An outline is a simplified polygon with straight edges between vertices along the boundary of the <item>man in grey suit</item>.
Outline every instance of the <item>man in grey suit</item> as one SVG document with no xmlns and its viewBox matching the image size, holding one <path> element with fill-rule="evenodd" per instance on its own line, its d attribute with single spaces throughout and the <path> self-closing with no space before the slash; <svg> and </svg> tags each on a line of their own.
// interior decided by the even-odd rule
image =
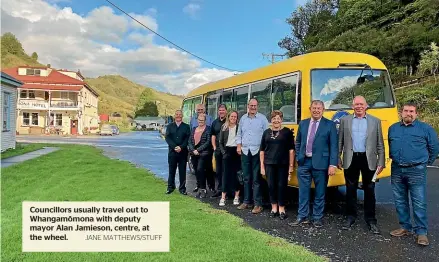
<svg viewBox="0 0 439 262">
<path fill-rule="evenodd" d="M 354 114 L 343 117 L 340 121 L 339 134 L 339 156 L 343 153 L 343 159 L 340 158 L 339 168 L 343 167 L 346 183 L 346 191 L 347 213 L 348 219 L 344 228 L 348 229 L 354 224 L 357 216 L 356 203 L 357 205 L 357 193 L 360 171 L 362 175 L 362 180 L 364 192 L 364 207 L 365 211 L 364 216 L 370 231 L 376 234 L 380 234 L 377 224 L 375 213 L 375 206 L 376 202 L 375 195 L 375 183 L 371 181 L 376 171 L 380 174 L 385 165 L 385 153 L 381 122 L 379 119 L 366 113 L 367 105 L 365 98 L 361 96 L 356 96 L 353 101 Z"/>
</svg>

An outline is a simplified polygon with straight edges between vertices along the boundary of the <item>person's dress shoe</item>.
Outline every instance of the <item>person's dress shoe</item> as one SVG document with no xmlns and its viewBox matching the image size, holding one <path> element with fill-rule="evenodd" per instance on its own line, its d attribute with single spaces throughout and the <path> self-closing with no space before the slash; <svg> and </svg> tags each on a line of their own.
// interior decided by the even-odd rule
<svg viewBox="0 0 439 262">
<path fill-rule="evenodd" d="M 372 233 L 376 234 L 380 234 L 380 231 L 376 224 L 369 224 L 369 229 Z"/>
<path fill-rule="evenodd" d="M 390 232 L 390 235 L 395 237 L 399 237 L 406 236 L 411 234 L 411 232 L 405 229 L 401 228 L 394 230 Z"/>
<path fill-rule="evenodd" d="M 262 212 L 263 210 L 264 209 L 260 206 L 255 206 L 252 211 L 253 214 L 258 214 Z"/>
<path fill-rule="evenodd" d="M 308 219 L 304 218 L 297 218 L 294 222 L 290 223 L 288 223 L 288 225 L 293 226 L 299 226 L 305 224 L 309 224 L 309 223 Z"/>
<path fill-rule="evenodd" d="M 180 191 L 180 194 L 185 195 L 187 195 L 187 192 L 185 191 Z"/>
<path fill-rule="evenodd" d="M 252 205 L 251 205 L 244 203 L 242 204 L 237 207 L 239 210 L 250 209 L 252 208 Z"/>
<path fill-rule="evenodd" d="M 166 192 L 166 194 L 170 194 L 175 190 L 170 189 L 169 188 Z"/>
<path fill-rule="evenodd" d="M 343 229 L 348 230 L 346 229 L 350 229 L 355 222 L 355 220 L 351 218 L 348 218 L 347 222 L 343 225 Z"/>
<path fill-rule="evenodd" d="M 313 223 L 314 227 L 319 228 L 323 227 L 323 224 L 321 219 L 317 219 L 319 220 L 314 220 Z"/>
<path fill-rule="evenodd" d="M 280 220 L 284 220 L 288 218 L 288 215 L 284 212 L 280 212 L 279 216 L 280 218 Z"/>
<path fill-rule="evenodd" d="M 429 243 L 428 239 L 426 235 L 418 235 L 417 240 L 417 244 L 418 244 L 422 246 L 428 246 L 429 244 Z"/>
</svg>

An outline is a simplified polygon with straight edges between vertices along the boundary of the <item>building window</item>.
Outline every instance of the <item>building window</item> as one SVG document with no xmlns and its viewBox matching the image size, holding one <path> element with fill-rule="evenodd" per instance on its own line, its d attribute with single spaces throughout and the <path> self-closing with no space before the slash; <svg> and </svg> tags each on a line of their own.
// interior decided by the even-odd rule
<svg viewBox="0 0 439 262">
<path fill-rule="evenodd" d="M 27 98 L 31 99 L 35 99 L 35 92 L 32 90 L 23 90 L 21 91 L 20 92 L 20 98 L 27 99 Z"/>
<path fill-rule="evenodd" d="M 38 126 L 39 122 L 38 116 L 40 115 L 37 113 L 31 113 L 23 112 L 23 125 L 26 126 L 32 125 L 37 126 Z"/>
<path fill-rule="evenodd" d="M 26 126 L 30 125 L 30 115 L 29 113 L 23 112 L 23 125 Z"/>
<path fill-rule="evenodd" d="M 69 93 L 67 92 L 61 92 L 61 99 L 68 99 Z"/>
<path fill-rule="evenodd" d="M 50 116 L 50 125 L 53 126 L 53 125 L 58 126 L 62 126 L 62 114 L 57 114 L 51 113 Z"/>
<path fill-rule="evenodd" d="M 9 131 L 10 129 L 10 125 L 11 117 L 10 119 L 11 113 L 11 95 L 12 94 L 5 92 L 3 94 L 3 131 Z"/>
<path fill-rule="evenodd" d="M 62 126 L 62 114 L 57 114 L 51 113 L 50 116 L 50 125 L 53 126 L 53 125 L 58 126 Z"/>
<path fill-rule="evenodd" d="M 26 70 L 26 75 L 33 75 L 40 76 L 41 74 L 41 70 L 39 69 L 35 69 L 29 68 L 27 69 Z"/>
<path fill-rule="evenodd" d="M 32 125 L 38 126 L 38 113 L 32 113 Z"/>
</svg>

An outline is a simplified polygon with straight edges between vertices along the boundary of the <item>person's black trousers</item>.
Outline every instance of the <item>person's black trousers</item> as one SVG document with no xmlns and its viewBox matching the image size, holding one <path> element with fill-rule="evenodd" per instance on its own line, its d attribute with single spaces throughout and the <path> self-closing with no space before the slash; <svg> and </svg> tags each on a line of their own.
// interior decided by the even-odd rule
<svg viewBox="0 0 439 262">
<path fill-rule="evenodd" d="M 222 186 L 223 168 L 223 156 L 220 150 L 218 148 L 214 153 L 215 158 L 216 166 L 215 178 L 217 182 L 217 191 L 218 191 L 222 190 Z"/>
<path fill-rule="evenodd" d="M 192 155 L 191 158 L 192 164 L 195 171 L 195 173 L 197 181 L 197 185 L 198 189 L 206 189 L 206 177 L 208 172 L 208 168 L 206 168 L 208 165 L 208 161 L 212 161 L 211 154 L 208 154 L 204 155 Z"/>
<path fill-rule="evenodd" d="M 222 189 L 221 187 L 222 192 L 227 193 L 234 195 L 239 189 L 239 184 L 237 172 L 241 169 L 241 158 L 237 151 L 237 147 L 226 147 L 226 153 L 223 160 L 223 166 L 224 170 L 222 178 Z"/>
<path fill-rule="evenodd" d="M 357 219 L 357 191 L 359 180 L 360 171 L 361 171 L 364 194 L 364 215 L 365 221 L 369 224 L 376 224 L 377 222 L 375 214 L 376 199 L 375 196 L 375 184 L 371 181 L 376 170 L 370 170 L 368 166 L 367 158 L 365 153 L 354 153 L 351 164 L 349 168 L 344 170 L 344 172 L 346 183 L 346 192 L 347 216 L 352 219 Z"/>
<path fill-rule="evenodd" d="M 175 183 L 175 179 L 177 167 L 178 167 L 179 175 L 179 191 L 182 192 L 186 192 L 186 168 L 188 152 L 186 151 L 181 151 L 180 153 L 172 152 L 169 153 L 168 156 L 169 176 L 168 174 L 168 190 L 174 190 L 176 187 Z"/>
<path fill-rule="evenodd" d="M 288 180 L 288 172 L 289 168 L 288 165 L 279 165 L 265 164 L 265 170 L 268 183 L 270 200 L 271 204 L 277 204 L 280 206 L 285 206 L 285 197 L 287 188 Z"/>
</svg>

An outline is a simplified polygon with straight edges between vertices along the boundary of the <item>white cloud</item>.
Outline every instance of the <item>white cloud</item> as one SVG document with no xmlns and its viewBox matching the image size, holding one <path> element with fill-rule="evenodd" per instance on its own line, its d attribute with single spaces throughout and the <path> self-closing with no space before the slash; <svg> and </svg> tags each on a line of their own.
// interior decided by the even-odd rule
<svg viewBox="0 0 439 262">
<path fill-rule="evenodd" d="M 216 69 L 200 68 L 202 69 L 198 69 L 197 73 L 188 72 L 179 74 L 170 75 L 148 74 L 141 77 L 150 82 L 154 85 L 159 85 L 157 84 L 164 83 L 168 88 L 169 92 L 177 94 L 183 94 L 209 82 L 216 81 L 232 76 L 233 76 L 234 72 Z"/>
<path fill-rule="evenodd" d="M 320 95 L 327 95 L 329 94 L 338 92 L 345 88 L 354 86 L 358 78 L 355 76 L 346 76 L 342 78 L 331 79 L 326 83 L 320 93 Z"/>
<path fill-rule="evenodd" d="M 184 7 L 183 10 L 184 13 L 189 15 L 190 17 L 195 18 L 196 16 L 196 15 L 201 8 L 200 4 L 194 3 L 190 3 Z"/>
<path fill-rule="evenodd" d="M 154 44 L 155 35 L 123 14 L 116 14 L 113 9 L 107 6 L 100 6 L 83 15 L 75 13 L 70 7 L 61 8 L 51 3 L 61 1 L 57 0 L 44 1 L 40 0 L 3 0 L 1 13 L 2 17 L 1 29 L 3 33 L 11 32 L 17 36 L 27 53 L 37 52 L 41 63 L 50 64 L 55 68 L 64 68 L 74 70 L 80 69 L 83 74 L 88 77 L 94 77 L 107 74 L 120 74 L 136 82 L 173 93 L 182 94 L 204 83 L 233 75 L 232 72 L 217 69 L 201 68 L 200 61 L 172 47 Z M 159 29 L 155 16 L 157 12 L 156 8 L 151 8 L 142 13 L 129 13 L 154 31 Z M 196 7 L 188 8 L 193 11 Z"/>
</svg>

